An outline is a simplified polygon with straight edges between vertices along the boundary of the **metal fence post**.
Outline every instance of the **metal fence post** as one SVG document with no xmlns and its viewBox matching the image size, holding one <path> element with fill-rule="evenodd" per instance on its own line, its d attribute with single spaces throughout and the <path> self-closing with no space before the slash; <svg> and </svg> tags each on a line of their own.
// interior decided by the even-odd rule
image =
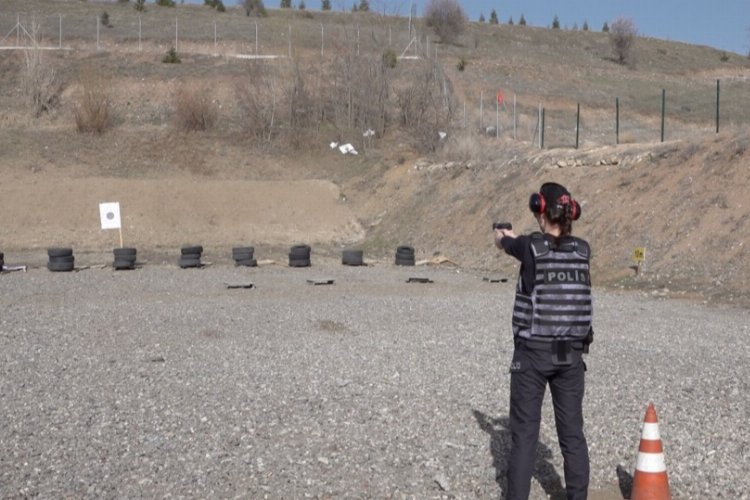
<svg viewBox="0 0 750 500">
<path fill-rule="evenodd" d="M 620 145 L 619 144 L 619 122 L 620 106 L 619 97 L 616 97 L 616 125 L 615 129 L 616 135 L 616 144 Z"/>
<path fill-rule="evenodd" d="M 662 96 L 661 119 L 661 142 L 664 142 L 665 136 L 665 112 L 666 92 L 664 88 L 662 91 Z"/>
<path fill-rule="evenodd" d="M 716 133 L 718 134 L 719 133 L 720 125 L 720 81 L 721 80 L 717 79 L 716 86 Z"/>
<path fill-rule="evenodd" d="M 480 94 L 480 108 L 479 127 L 480 131 L 484 134 L 483 125 L 483 91 L 481 91 Z"/>
<path fill-rule="evenodd" d="M 541 114 L 540 135 L 540 149 L 544 149 L 544 140 L 545 118 L 545 108 L 541 108 Z"/>
<path fill-rule="evenodd" d="M 580 115 L 580 103 L 578 103 L 577 106 L 576 130 L 576 143 L 575 148 L 578 149 L 579 147 L 579 135 Z"/>
</svg>

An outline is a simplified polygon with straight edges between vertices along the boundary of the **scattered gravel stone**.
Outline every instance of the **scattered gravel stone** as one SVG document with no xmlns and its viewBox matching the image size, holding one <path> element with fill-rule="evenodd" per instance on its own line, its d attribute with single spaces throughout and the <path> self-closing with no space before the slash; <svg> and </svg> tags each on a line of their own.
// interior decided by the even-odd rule
<svg viewBox="0 0 750 500">
<path fill-rule="evenodd" d="M 324 270 L 336 283 L 326 287 L 308 287 L 306 270 L 275 266 L 252 268 L 216 265 L 194 274 L 169 265 L 147 266 L 126 274 L 102 268 L 63 274 L 37 269 L 0 277 L 0 497 L 85 498 L 121 497 L 258 498 L 502 498 L 509 451 L 508 411 L 513 283 L 490 283 L 466 270 L 424 269 L 434 284 L 416 287 L 406 283 L 410 271 L 383 264 L 365 267 L 333 266 Z M 673 497 L 750 499 L 749 461 L 750 319 L 747 309 L 676 300 L 657 294 L 596 290 L 595 339 L 589 355 L 584 413 L 591 458 L 591 491 L 629 491 L 643 419 L 649 401 L 656 406 Z M 549 394 L 546 398 L 531 499 L 559 498 L 563 490 L 562 467 Z M 258 287 L 241 295 L 224 284 L 251 279 Z"/>
</svg>

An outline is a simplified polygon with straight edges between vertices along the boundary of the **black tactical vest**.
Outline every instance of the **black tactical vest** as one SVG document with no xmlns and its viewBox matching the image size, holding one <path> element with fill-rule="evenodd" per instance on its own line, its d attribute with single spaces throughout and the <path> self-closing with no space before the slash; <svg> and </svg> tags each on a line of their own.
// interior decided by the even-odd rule
<svg viewBox="0 0 750 500">
<path fill-rule="evenodd" d="M 535 280 L 531 295 L 524 294 L 520 276 L 517 288 L 512 321 L 514 336 L 541 341 L 568 340 L 580 340 L 588 334 L 592 324 L 593 313 L 590 274 L 590 249 L 588 243 L 581 239 L 573 237 L 563 238 L 558 245 L 543 238 L 539 232 L 531 236 L 531 249 L 535 264 Z"/>
</svg>

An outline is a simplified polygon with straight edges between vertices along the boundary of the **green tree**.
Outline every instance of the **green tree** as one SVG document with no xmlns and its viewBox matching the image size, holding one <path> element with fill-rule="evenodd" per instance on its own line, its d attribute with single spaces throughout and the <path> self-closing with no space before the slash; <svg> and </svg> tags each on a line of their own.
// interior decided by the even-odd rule
<svg viewBox="0 0 750 500">
<path fill-rule="evenodd" d="M 478 21 L 481 23 L 483 23 L 485 22 L 485 18 L 483 13 L 481 11 L 479 17 Z"/>
<path fill-rule="evenodd" d="M 582 28 L 583 31 L 589 31 L 589 26 L 587 20 L 584 20 L 584 22 Z"/>
<path fill-rule="evenodd" d="M 369 12 L 370 8 L 368 0 L 360 0 L 358 8 L 358 11 L 365 12 Z"/>
<path fill-rule="evenodd" d="M 146 9 L 145 4 L 145 0 L 135 0 L 135 2 L 134 7 L 136 11 L 141 12 L 145 12 Z"/>
<path fill-rule="evenodd" d="M 447 43 L 451 43 L 464 31 L 466 22 L 466 16 L 461 6 L 457 0 L 428 0 L 424 10 L 424 17 L 427 26 L 433 28 L 442 41 Z"/>
<path fill-rule="evenodd" d="M 246 12 L 246 16 L 259 17 L 265 17 L 267 14 L 266 9 L 264 5 L 263 0 L 243 0 L 243 6 Z"/>
<path fill-rule="evenodd" d="M 499 24 L 499 22 L 497 14 L 495 10 L 493 9 L 491 12 L 489 22 L 491 24 Z"/>
<path fill-rule="evenodd" d="M 510 25 L 514 25 L 513 17 L 511 16 L 509 19 L 507 24 Z"/>
<path fill-rule="evenodd" d="M 609 27 L 607 22 L 605 21 L 602 28 L 602 32 L 606 32 L 605 33 L 609 32 Z"/>
<path fill-rule="evenodd" d="M 292 7 L 292 0 L 281 0 L 280 3 L 280 8 L 284 9 L 288 9 Z"/>
<path fill-rule="evenodd" d="M 324 11 L 330 11 L 331 9 L 331 1 L 329 0 L 322 0 L 321 5 L 321 10 Z"/>
<path fill-rule="evenodd" d="M 557 15 L 555 15 L 552 24 L 552 29 L 560 29 L 560 24 L 559 19 Z"/>
<path fill-rule="evenodd" d="M 100 16 L 100 22 L 103 26 L 108 27 L 113 27 L 110 23 L 109 15 L 105 10 Z"/>
<path fill-rule="evenodd" d="M 298 7 L 299 10 L 305 10 L 306 8 L 306 6 L 304 0 L 300 0 Z"/>
<path fill-rule="evenodd" d="M 527 23 L 526 22 L 525 18 L 523 14 L 521 14 L 518 24 L 521 26 L 526 26 Z"/>
<path fill-rule="evenodd" d="M 637 30 L 634 23 L 631 19 L 620 17 L 613 22 L 609 35 L 611 44 L 620 64 L 629 64 L 632 60 L 632 52 L 637 36 Z"/>
</svg>

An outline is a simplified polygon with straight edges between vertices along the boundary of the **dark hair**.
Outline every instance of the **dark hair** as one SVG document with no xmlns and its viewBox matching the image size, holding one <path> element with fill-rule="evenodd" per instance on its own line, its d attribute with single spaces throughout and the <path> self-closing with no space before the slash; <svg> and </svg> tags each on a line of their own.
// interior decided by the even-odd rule
<svg viewBox="0 0 750 500">
<path fill-rule="evenodd" d="M 549 222 L 559 226 L 561 231 L 560 238 L 571 235 L 572 233 L 572 222 L 574 219 L 575 202 L 567 189 L 559 184 L 550 182 L 542 185 L 539 192 L 544 197 L 545 201 L 544 212 Z"/>
</svg>

